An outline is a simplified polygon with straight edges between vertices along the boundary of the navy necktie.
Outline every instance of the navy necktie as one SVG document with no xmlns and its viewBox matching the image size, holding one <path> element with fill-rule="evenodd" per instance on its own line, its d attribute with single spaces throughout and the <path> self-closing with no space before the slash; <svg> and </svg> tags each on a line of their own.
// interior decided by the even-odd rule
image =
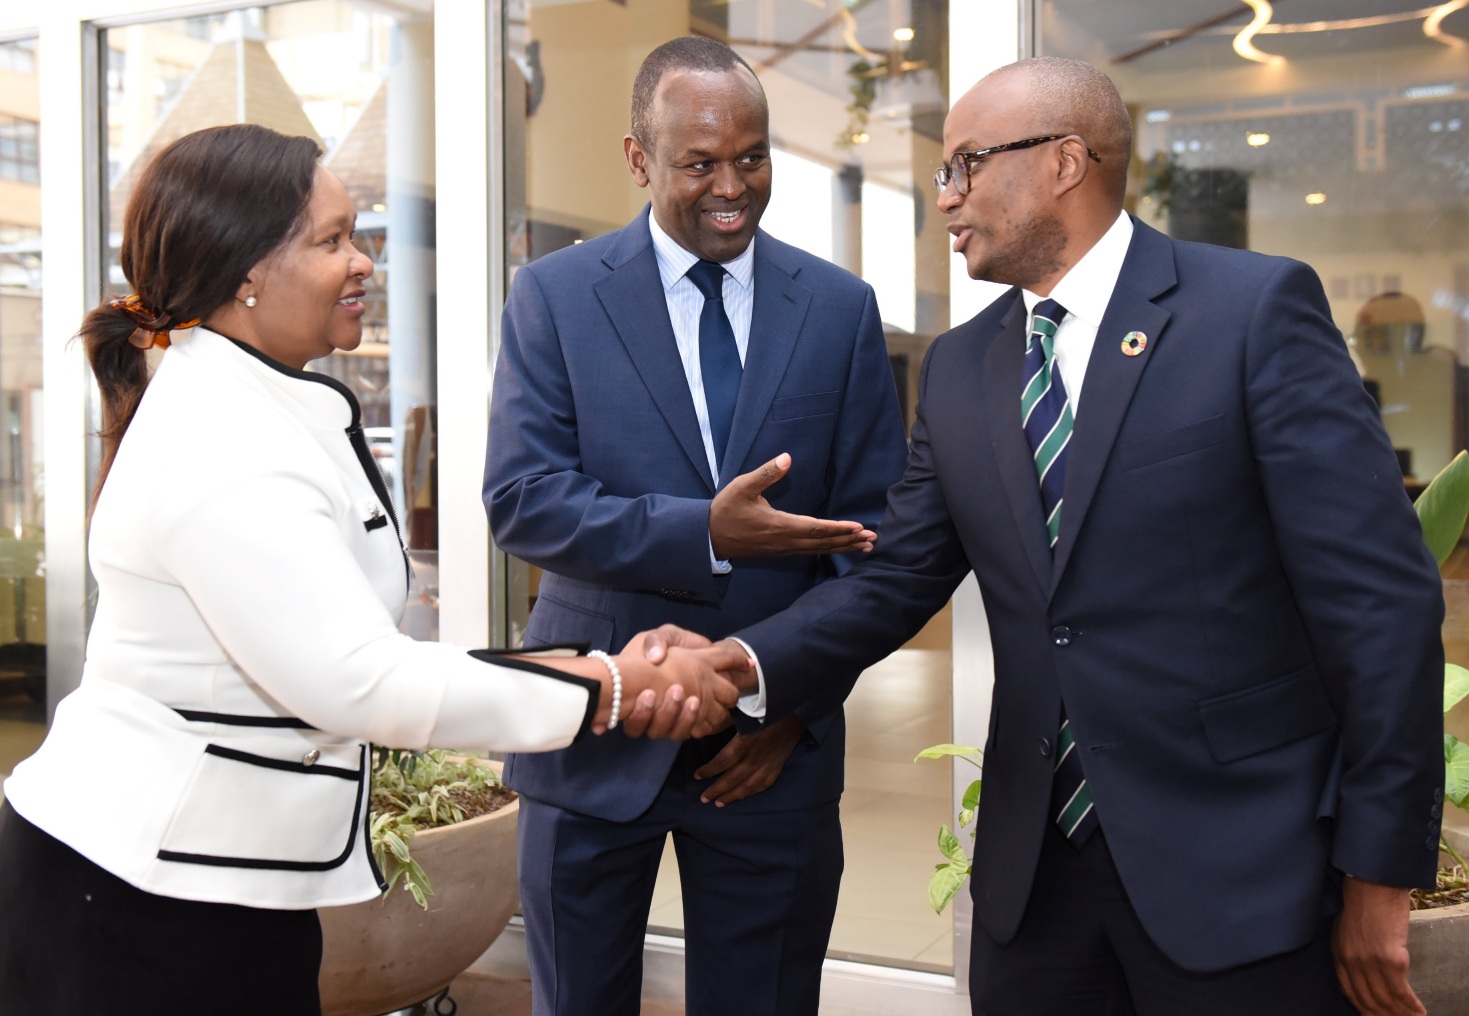
<svg viewBox="0 0 1469 1016">
<path fill-rule="evenodd" d="M 1057 330 L 1067 312 L 1055 300 L 1046 299 L 1036 305 L 1028 339 L 1022 378 L 1022 424 L 1034 456 L 1050 544 L 1054 549 L 1060 530 L 1066 462 L 1073 422 L 1072 412 L 1061 374 L 1056 367 L 1054 343 Z M 1051 795 L 1051 816 L 1071 842 L 1080 846 L 1098 826 L 1092 799 L 1063 703 L 1056 749 L 1056 762 Z"/>
<path fill-rule="evenodd" d="M 732 327 L 725 309 L 722 292 L 725 269 L 719 264 L 701 260 L 689 269 L 687 275 L 704 297 L 699 323 L 700 372 L 716 459 L 716 468 L 721 467 L 733 420 L 742 374 L 742 366 Z"/>
</svg>

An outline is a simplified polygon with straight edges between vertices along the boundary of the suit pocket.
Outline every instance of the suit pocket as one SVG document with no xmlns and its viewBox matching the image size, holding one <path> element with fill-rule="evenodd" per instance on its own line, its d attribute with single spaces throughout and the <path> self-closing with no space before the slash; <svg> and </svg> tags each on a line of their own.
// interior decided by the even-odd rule
<svg viewBox="0 0 1469 1016">
<path fill-rule="evenodd" d="M 1229 763 L 1335 728 L 1336 716 L 1314 667 L 1308 667 L 1260 685 L 1198 702 L 1198 707 L 1211 753 L 1220 762 Z"/>
<path fill-rule="evenodd" d="M 367 750 L 358 743 L 318 747 L 307 764 L 301 756 L 285 758 L 213 744 L 205 748 L 159 847 L 160 860 L 216 866 L 322 872 L 340 866 L 351 854 L 362 819 Z"/>
<path fill-rule="evenodd" d="M 1121 462 L 1123 470 L 1133 470 L 1191 453 L 1218 444 L 1223 440 L 1225 431 L 1224 417 L 1219 415 L 1167 431 L 1132 440 L 1121 447 Z"/>
<path fill-rule="evenodd" d="M 543 592 L 537 597 L 537 604 L 528 623 L 524 643 L 527 648 L 566 643 L 579 643 L 588 645 L 591 649 L 612 650 L 615 631 L 615 619 L 610 615 L 572 604 Z"/>
<path fill-rule="evenodd" d="M 777 399 L 772 403 L 771 418 L 775 421 L 793 420 L 833 414 L 840 408 L 841 391 L 825 392 Z"/>
</svg>

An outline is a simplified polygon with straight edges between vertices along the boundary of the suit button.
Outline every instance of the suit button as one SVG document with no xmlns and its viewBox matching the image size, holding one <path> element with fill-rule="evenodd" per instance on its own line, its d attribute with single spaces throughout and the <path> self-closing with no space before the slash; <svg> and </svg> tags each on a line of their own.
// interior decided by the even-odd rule
<svg viewBox="0 0 1469 1016">
<path fill-rule="evenodd" d="M 314 747 L 302 756 L 302 765 L 309 767 L 315 764 L 320 759 L 320 751 Z"/>
<path fill-rule="evenodd" d="M 1051 631 L 1051 635 L 1056 646 L 1063 647 L 1068 646 L 1072 640 L 1073 632 L 1068 626 L 1055 626 Z"/>
<path fill-rule="evenodd" d="M 1439 844 L 1438 836 L 1429 836 L 1425 842 L 1425 846 L 1431 851 L 1437 852 Z"/>
<path fill-rule="evenodd" d="M 1052 744 L 1050 740 L 1044 737 L 1040 739 L 1039 746 L 1041 756 L 1049 758 L 1052 753 Z"/>
<path fill-rule="evenodd" d="M 1433 798 L 1434 802 L 1437 803 L 1442 802 L 1444 798 L 1444 790 L 1441 788 L 1437 788 L 1434 793 Z"/>
<path fill-rule="evenodd" d="M 1436 803 L 1431 808 L 1430 812 L 1434 819 L 1439 819 L 1442 815 L 1442 805 Z"/>
</svg>

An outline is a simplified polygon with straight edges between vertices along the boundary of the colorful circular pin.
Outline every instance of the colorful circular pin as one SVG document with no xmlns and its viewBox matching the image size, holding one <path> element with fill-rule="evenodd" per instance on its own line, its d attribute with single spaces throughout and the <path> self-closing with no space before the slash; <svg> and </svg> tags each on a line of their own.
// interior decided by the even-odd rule
<svg viewBox="0 0 1469 1016">
<path fill-rule="evenodd" d="M 1148 339 L 1146 335 L 1139 331 L 1131 331 L 1125 335 L 1121 343 L 1121 351 L 1128 356 L 1137 356 L 1144 352 L 1147 347 Z"/>
</svg>

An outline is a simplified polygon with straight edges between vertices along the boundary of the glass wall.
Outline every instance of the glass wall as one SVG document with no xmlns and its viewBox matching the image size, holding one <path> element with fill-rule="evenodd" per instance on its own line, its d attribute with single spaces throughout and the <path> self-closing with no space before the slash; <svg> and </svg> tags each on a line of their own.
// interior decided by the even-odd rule
<svg viewBox="0 0 1469 1016">
<path fill-rule="evenodd" d="M 551 251 L 622 227 L 642 210 L 648 195 L 632 183 L 623 156 L 633 78 L 646 53 L 668 39 L 694 32 L 730 43 L 755 70 L 769 98 L 773 146 L 773 194 L 761 226 L 772 234 L 862 275 L 875 288 L 905 413 L 911 421 L 920 359 L 929 342 L 949 326 L 948 249 L 944 219 L 934 211 L 930 178 L 941 157 L 948 65 L 948 0 L 512 0 L 505 5 L 506 274 Z M 913 756 L 928 744 L 950 740 L 950 658 L 947 615 L 926 635 L 863 678 L 848 705 L 847 791 L 842 803 L 847 862 L 831 954 L 946 972 L 953 962 L 950 918 L 933 915 L 925 896 L 939 823 L 952 821 L 948 767 L 912 765 Z M 670 850 L 654 900 L 651 927 L 677 933 L 684 921 Z M 509 605 L 511 644 L 518 644 L 538 585 L 534 569 L 515 565 Z"/>
<path fill-rule="evenodd" d="M 434 111 L 432 17 L 385 16 L 380 5 L 342 0 L 308 0 L 208 16 L 135 25 L 106 31 L 107 287 L 117 293 L 127 287 L 117 263 L 119 229 L 128 197 L 145 163 L 158 149 L 187 133 L 211 125 L 248 122 L 315 139 L 325 154 L 322 162 L 346 184 L 357 208 L 357 243 L 377 264 L 368 282 L 363 344 L 353 352 L 337 352 L 310 365 L 349 384 L 361 404 L 366 435 L 394 496 L 415 573 L 404 629 L 421 638 L 437 638 L 437 495 L 434 300 Z"/>
<path fill-rule="evenodd" d="M 1381 412 L 1412 494 L 1469 443 L 1469 95 L 1469 9 L 1461 2 L 1425 4 L 1417 0 L 1296 0 L 1276 11 L 1256 1 L 1221 20 L 1216 4 L 1202 2 L 1161 5 L 1140 0 L 1047 0 L 1039 6 L 1040 48 L 1045 54 L 1080 57 L 1107 69 L 1133 111 L 1137 137 L 1128 204 L 1140 217 L 1177 238 L 1208 241 L 1298 258 L 1313 266 L 1323 280 L 1333 315 Z M 1448 659 L 1469 664 L 1469 638 L 1445 628 Z M 1469 732 L 1469 711 L 1461 708 L 1448 725 L 1462 737 Z M 1465 823 L 1461 812 L 1451 808 L 1445 823 Z"/>
<path fill-rule="evenodd" d="M 44 487 L 42 444 L 41 269 L 39 47 L 34 39 L 0 43 L 0 778 L 39 744 L 45 721 L 46 632 L 43 509 Z"/>
</svg>

